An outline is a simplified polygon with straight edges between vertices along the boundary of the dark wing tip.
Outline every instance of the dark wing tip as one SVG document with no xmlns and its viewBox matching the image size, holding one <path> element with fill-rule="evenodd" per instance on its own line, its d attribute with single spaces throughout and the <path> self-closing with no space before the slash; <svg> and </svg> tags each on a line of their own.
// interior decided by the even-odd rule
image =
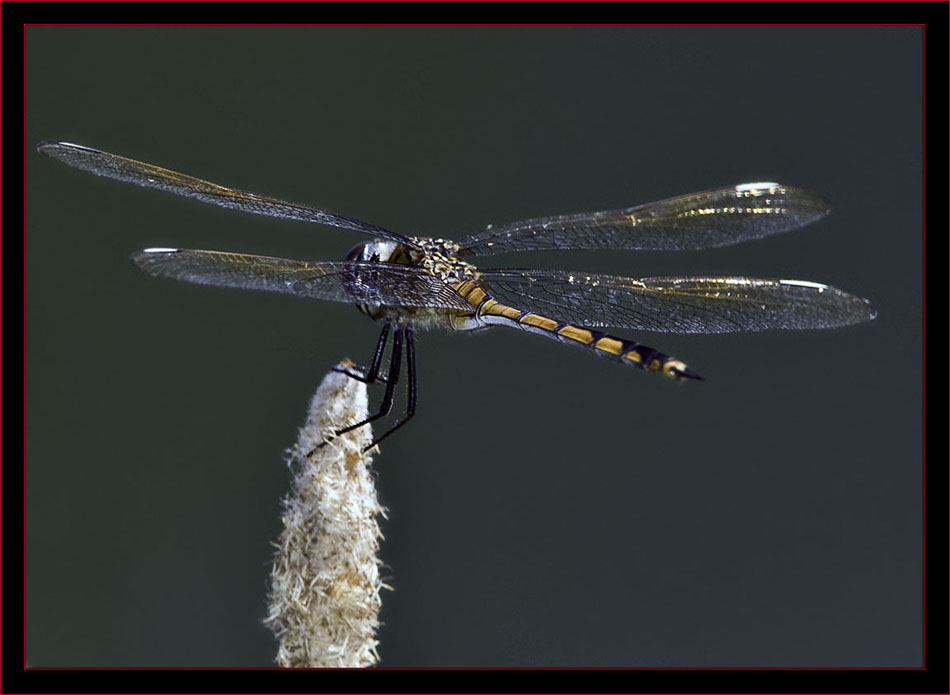
<svg viewBox="0 0 950 695">
<path fill-rule="evenodd" d="M 818 220 L 828 215 L 831 211 L 831 203 L 826 197 L 810 190 L 794 186 L 783 186 L 785 193 L 785 201 L 802 219 L 809 222 Z"/>
<path fill-rule="evenodd" d="M 803 326 L 788 326 L 800 328 L 834 328 L 867 322 L 876 318 L 877 312 L 871 304 L 869 300 L 828 285 L 798 280 L 781 280 L 780 284 L 785 286 L 794 296 L 803 301 L 806 311 L 812 310 L 814 320 Z"/>
<path fill-rule="evenodd" d="M 837 293 L 842 304 L 846 309 L 843 313 L 843 318 L 838 325 L 851 325 L 863 323 L 874 320 L 877 316 L 877 311 L 868 299 L 838 290 L 834 288 L 828 288 Z"/>
<path fill-rule="evenodd" d="M 69 144 L 58 141 L 48 141 L 44 140 L 37 143 L 36 148 L 37 152 L 50 157 L 57 158 L 61 158 L 61 154 L 66 150 L 65 146 Z"/>
<path fill-rule="evenodd" d="M 64 148 L 76 148 L 87 149 L 73 144 L 61 141 L 52 141 L 44 140 L 37 143 L 36 148 L 37 151 L 45 154 L 49 154 Z"/>
<path fill-rule="evenodd" d="M 179 253 L 182 249 L 172 248 L 161 248 L 157 247 L 144 249 L 134 252 L 129 259 L 132 264 L 142 270 L 149 270 L 156 260 L 165 259 L 175 254 Z"/>
<path fill-rule="evenodd" d="M 782 207 L 786 214 L 794 216 L 799 220 L 801 225 L 817 221 L 830 213 L 831 205 L 828 199 L 810 190 L 803 188 L 770 181 L 738 184 L 734 186 L 735 194 L 742 199 L 758 200 Z"/>
<path fill-rule="evenodd" d="M 77 152 L 96 153 L 102 152 L 97 149 L 62 141 L 44 141 L 37 142 L 36 148 L 37 152 L 58 159 L 65 160 L 68 154 Z"/>
<path fill-rule="evenodd" d="M 824 217 L 831 213 L 832 207 L 830 202 L 827 197 L 810 191 L 804 191 L 812 199 L 812 209 L 816 220 Z"/>
</svg>

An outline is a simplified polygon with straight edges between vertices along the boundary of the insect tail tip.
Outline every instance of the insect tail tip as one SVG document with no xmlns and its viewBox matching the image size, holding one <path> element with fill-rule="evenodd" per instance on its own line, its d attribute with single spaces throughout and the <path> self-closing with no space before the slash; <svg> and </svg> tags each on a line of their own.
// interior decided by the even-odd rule
<svg viewBox="0 0 950 695">
<path fill-rule="evenodd" d="M 688 368 L 686 364 L 676 359 L 668 358 L 662 367 L 663 373 L 668 377 L 677 381 L 690 380 L 705 381 L 699 374 Z"/>
<path fill-rule="evenodd" d="M 677 370 L 676 375 L 677 380 L 685 380 L 706 381 L 703 377 L 696 372 L 684 366 L 682 369 Z"/>
</svg>

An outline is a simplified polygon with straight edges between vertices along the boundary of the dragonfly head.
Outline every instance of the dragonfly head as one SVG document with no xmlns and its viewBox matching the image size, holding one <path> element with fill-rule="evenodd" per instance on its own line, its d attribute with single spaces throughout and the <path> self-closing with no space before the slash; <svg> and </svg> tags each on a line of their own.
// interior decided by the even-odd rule
<svg viewBox="0 0 950 695">
<path fill-rule="evenodd" d="M 348 261 L 367 261 L 372 259 L 368 255 L 368 247 L 374 245 L 370 242 L 361 242 L 350 249 L 345 258 Z"/>
<path fill-rule="evenodd" d="M 394 242 L 377 240 L 359 243 L 350 249 L 345 258 L 347 262 L 366 263 L 384 263 L 393 262 L 397 251 L 402 245 Z M 378 305 L 358 304 L 356 308 L 374 320 L 382 319 L 385 314 Z"/>
<path fill-rule="evenodd" d="M 350 249 L 345 258 L 347 261 L 370 262 L 390 262 L 398 244 L 387 241 L 370 241 L 368 242 L 361 242 Z"/>
</svg>

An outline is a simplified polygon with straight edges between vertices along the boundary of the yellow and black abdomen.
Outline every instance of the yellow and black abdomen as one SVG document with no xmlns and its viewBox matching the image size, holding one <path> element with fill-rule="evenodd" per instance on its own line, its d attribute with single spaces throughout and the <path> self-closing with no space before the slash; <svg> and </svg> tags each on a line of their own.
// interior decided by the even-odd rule
<svg viewBox="0 0 950 695">
<path fill-rule="evenodd" d="M 555 320 L 537 313 L 525 311 L 501 303 L 492 298 L 483 288 L 471 281 L 465 281 L 456 290 L 473 306 L 474 312 L 455 327 L 464 330 L 470 330 L 485 326 L 498 325 L 516 328 L 557 340 L 563 343 L 589 349 L 598 355 L 625 364 L 635 366 L 654 372 L 659 372 L 672 379 L 702 379 L 699 375 L 689 369 L 682 361 L 639 343 L 610 335 L 603 332 Z"/>
</svg>

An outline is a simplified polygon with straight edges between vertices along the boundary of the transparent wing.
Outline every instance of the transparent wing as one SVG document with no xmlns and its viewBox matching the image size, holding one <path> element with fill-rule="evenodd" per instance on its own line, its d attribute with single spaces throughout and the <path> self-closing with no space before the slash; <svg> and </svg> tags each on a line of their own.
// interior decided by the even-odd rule
<svg viewBox="0 0 950 695">
<path fill-rule="evenodd" d="M 92 173 L 149 188 L 155 188 L 215 205 L 261 215 L 322 224 L 354 230 L 378 237 L 408 243 L 406 238 L 377 226 L 306 205 L 292 203 L 269 197 L 233 189 L 152 165 L 87 147 L 63 142 L 41 142 L 36 146 L 39 152 L 61 161 L 69 165 Z"/>
<path fill-rule="evenodd" d="M 804 281 L 759 279 L 734 277 L 667 277 L 636 279 L 605 275 L 527 270 L 483 271 L 479 283 L 500 301 L 565 322 L 591 327 L 620 327 L 669 333 L 724 333 L 773 329 L 811 329 L 836 327 L 871 320 L 877 314 L 866 300 L 829 286 Z"/>
<path fill-rule="evenodd" d="M 619 210 L 546 217 L 487 227 L 483 232 L 472 235 L 458 242 L 462 249 L 477 256 L 519 251 L 571 249 L 684 250 L 727 246 L 784 232 L 804 226 L 826 215 L 829 210 L 828 202 L 814 193 L 776 183 L 750 183 L 712 190 Z"/>
<path fill-rule="evenodd" d="M 407 306 L 471 310 L 470 306 L 449 286 L 437 278 L 417 268 L 378 262 L 312 262 L 235 253 L 181 249 L 146 249 L 133 254 L 131 260 L 138 268 L 152 275 L 200 284 L 283 293 L 301 297 L 349 303 L 403 307 Z"/>
</svg>

